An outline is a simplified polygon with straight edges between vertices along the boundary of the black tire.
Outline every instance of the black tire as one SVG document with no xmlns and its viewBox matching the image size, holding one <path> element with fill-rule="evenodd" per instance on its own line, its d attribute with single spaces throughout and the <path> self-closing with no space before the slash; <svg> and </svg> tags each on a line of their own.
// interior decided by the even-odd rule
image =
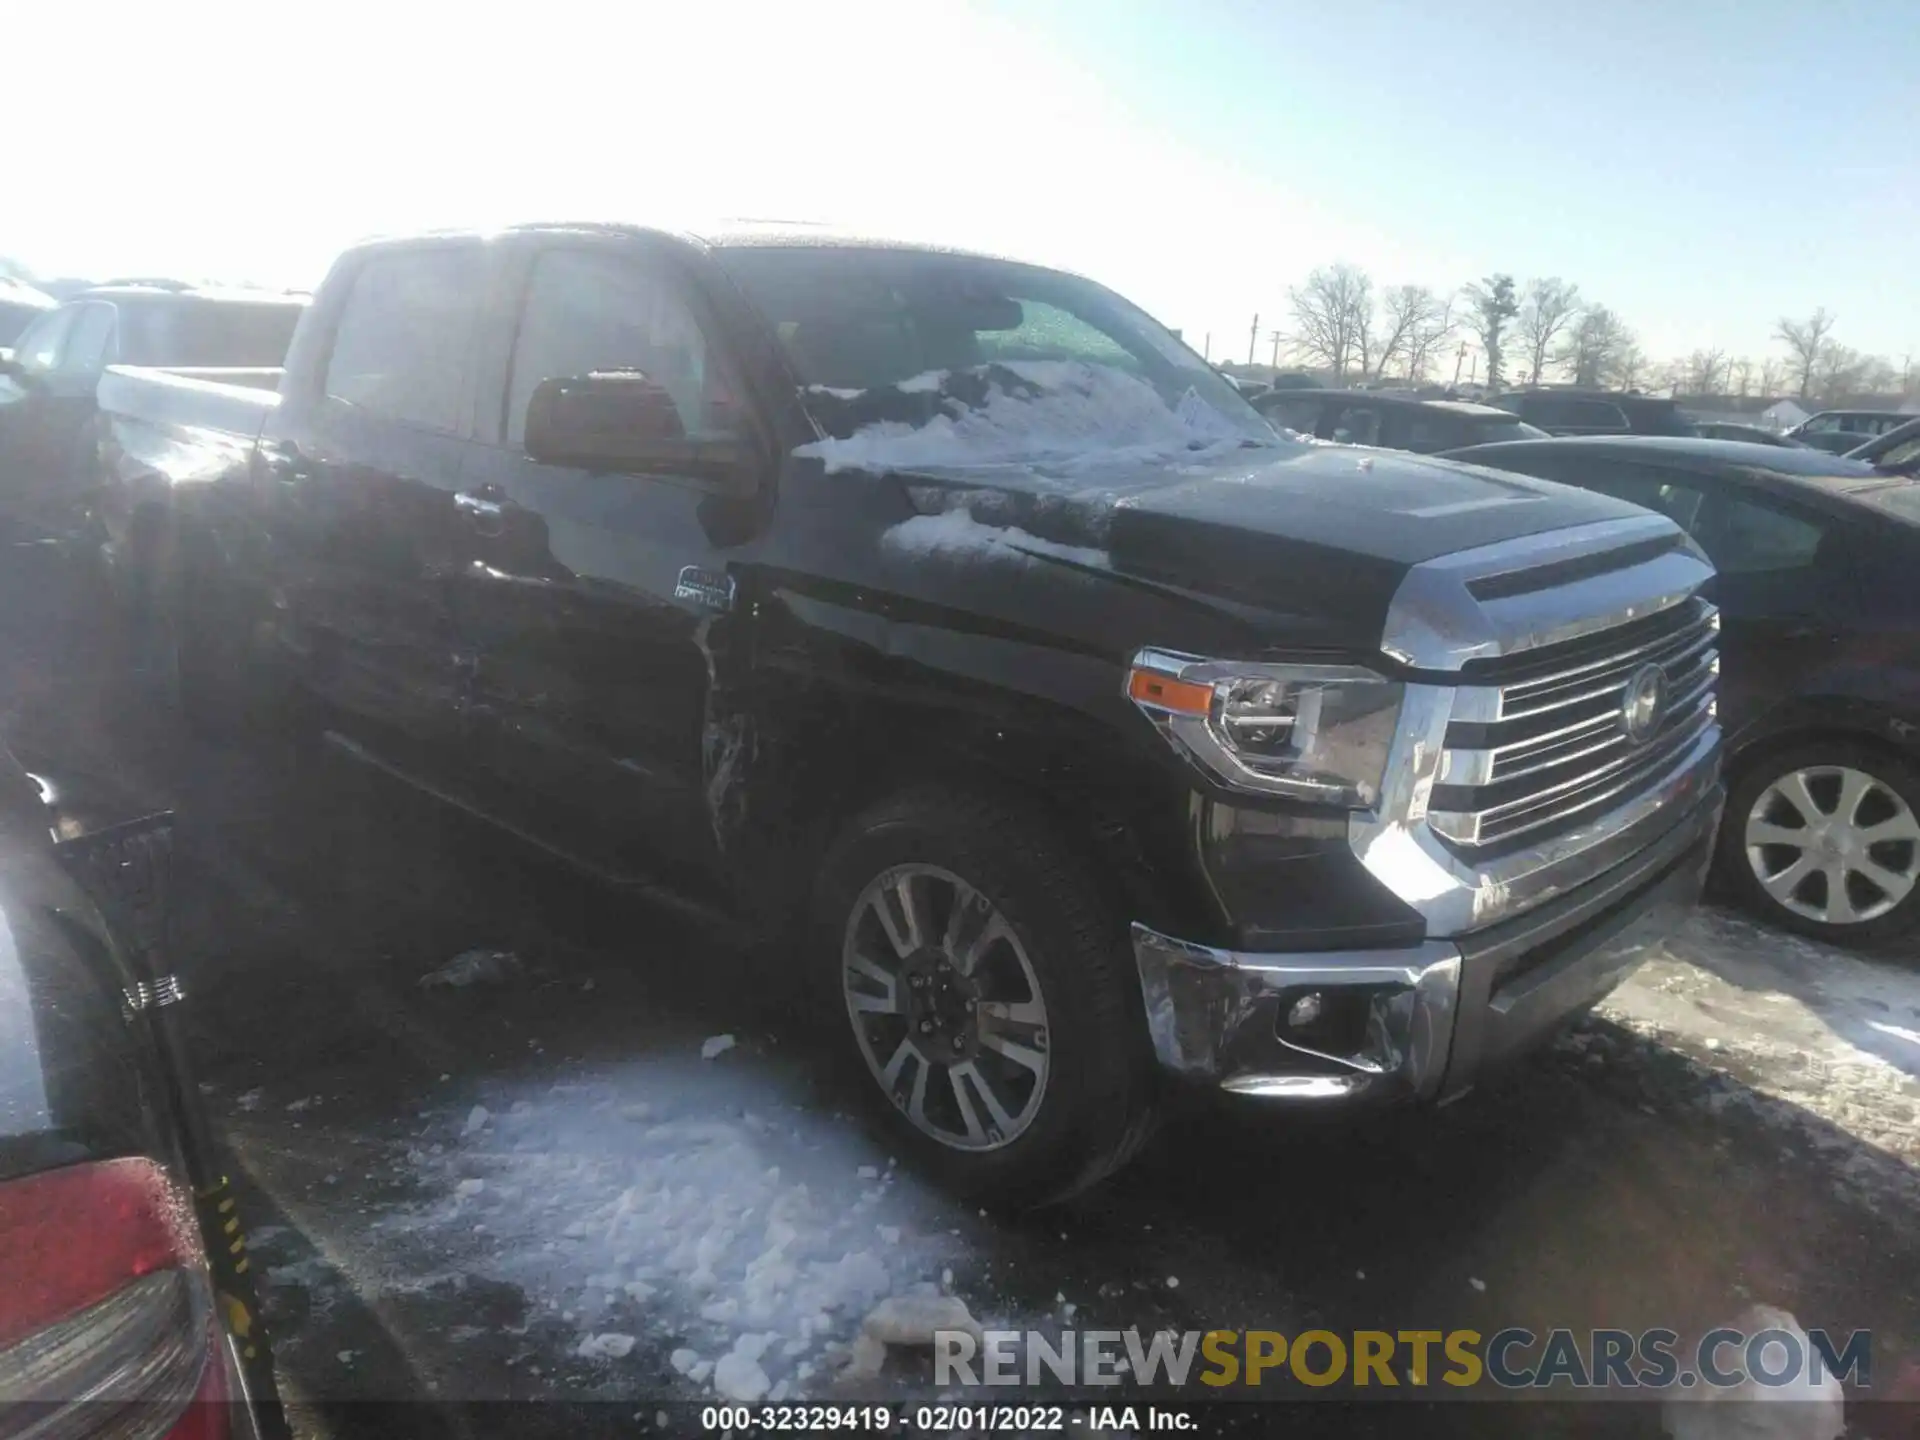
<svg viewBox="0 0 1920 1440">
<path fill-rule="evenodd" d="M 949 1190 L 976 1203 L 1023 1208 L 1062 1199 L 1098 1182 L 1131 1160 L 1153 1132 L 1158 1086 L 1124 922 L 1101 893 L 1087 868 L 1044 820 L 1016 803 L 925 788 L 891 797 L 851 822 L 827 858 L 816 893 L 813 945 L 826 1025 L 870 1107 L 893 1139 Z M 902 1113 L 865 1057 L 845 991 L 843 951 L 867 888 L 885 875 L 912 866 L 932 867 L 959 877 L 1005 919 L 1030 965 L 1045 1007 L 1039 1038 L 1049 1066 L 1036 1110 L 1024 1129 L 996 1149 L 959 1149 L 928 1134 Z"/>
<path fill-rule="evenodd" d="M 1875 945 L 1920 929 L 1920 883 L 1889 908 L 1873 913 L 1890 895 L 1861 876 L 1846 880 L 1852 911 L 1869 917 L 1853 921 L 1827 920 L 1801 911 L 1827 909 L 1827 872 L 1809 873 L 1791 896 L 1803 909 L 1796 910 L 1768 890 L 1749 856 L 1748 827 L 1757 807 L 1779 781 L 1796 774 L 1814 772 L 1807 786 L 1815 807 L 1827 812 L 1838 809 L 1845 770 L 1869 777 L 1886 793 L 1869 795 L 1855 814 L 1868 829 L 1897 813 L 1893 799 L 1905 805 L 1907 816 L 1920 817 L 1920 767 L 1878 746 L 1837 738 L 1803 742 L 1767 753 L 1743 765 L 1734 777 L 1719 838 L 1716 867 L 1724 891 L 1747 909 L 1795 933 L 1841 945 Z M 1872 844 L 1864 853 L 1875 865 L 1896 875 L 1920 868 L 1920 839 L 1895 839 Z M 1809 846 L 1761 845 L 1760 863 L 1776 877 L 1787 873 L 1799 853 L 1817 860 L 1826 856 L 1810 835 Z M 1791 830 L 1796 807 L 1775 799 L 1758 818 Z"/>
</svg>

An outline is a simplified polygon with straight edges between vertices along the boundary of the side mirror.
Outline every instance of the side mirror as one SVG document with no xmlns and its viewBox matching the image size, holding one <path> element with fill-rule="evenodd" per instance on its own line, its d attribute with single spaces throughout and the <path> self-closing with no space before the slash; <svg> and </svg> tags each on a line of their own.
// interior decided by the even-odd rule
<svg viewBox="0 0 1920 1440">
<path fill-rule="evenodd" d="M 16 359 L 13 351 L 5 348 L 0 348 L 0 374 L 14 379 L 24 378 L 25 372 L 24 366 Z"/>
<path fill-rule="evenodd" d="M 640 371 L 615 371 L 546 379 L 535 388 L 526 415 L 523 445 L 528 457 L 540 463 L 590 470 L 687 476 L 735 494 L 751 485 L 750 448 L 732 435 L 689 437 L 668 391 Z"/>
</svg>

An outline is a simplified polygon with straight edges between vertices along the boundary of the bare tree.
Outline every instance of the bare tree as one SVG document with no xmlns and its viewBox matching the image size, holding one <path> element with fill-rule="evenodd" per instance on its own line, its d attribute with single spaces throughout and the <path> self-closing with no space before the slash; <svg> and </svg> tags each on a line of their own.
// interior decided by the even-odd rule
<svg viewBox="0 0 1920 1440">
<path fill-rule="evenodd" d="M 1298 352 L 1330 369 L 1337 383 L 1344 381 L 1351 361 L 1359 356 L 1370 332 L 1373 306 L 1371 281 L 1365 272 L 1343 263 L 1314 270 L 1304 284 L 1288 291 L 1294 320 L 1294 346 Z"/>
<path fill-rule="evenodd" d="M 1637 343 L 1629 337 L 1614 358 L 1606 378 L 1618 389 L 1626 391 L 1639 390 L 1649 379 L 1650 364 Z"/>
<path fill-rule="evenodd" d="M 1369 350 L 1370 372 L 1374 379 L 1384 378 L 1388 365 L 1409 351 L 1416 332 L 1439 303 L 1430 290 L 1423 286 L 1404 284 L 1392 287 L 1384 293 L 1382 305 L 1383 313 L 1377 336 L 1370 333 L 1365 344 Z"/>
<path fill-rule="evenodd" d="M 1533 280 L 1528 285 L 1517 318 L 1516 329 L 1525 346 L 1529 365 L 1529 384 L 1539 384 L 1549 355 L 1556 341 L 1577 320 L 1581 306 L 1577 287 L 1556 277 Z"/>
<path fill-rule="evenodd" d="M 1505 344 L 1508 325 L 1519 312 L 1512 276 L 1496 273 L 1479 283 L 1465 287 L 1470 307 L 1467 327 L 1478 339 L 1487 360 L 1486 383 L 1489 390 L 1497 392 L 1503 387 Z"/>
<path fill-rule="evenodd" d="M 1444 301 L 1432 296 L 1432 303 L 1410 333 L 1406 345 L 1408 377 L 1416 383 L 1424 382 L 1434 358 L 1456 333 L 1459 323 L 1455 316 L 1455 299 L 1449 295 Z"/>
<path fill-rule="evenodd" d="M 1605 384 L 1623 348 L 1632 344 L 1631 332 L 1614 312 L 1603 306 L 1594 306 L 1580 314 L 1554 356 L 1555 362 L 1563 366 L 1575 384 L 1591 387 Z"/>
<path fill-rule="evenodd" d="M 1879 396 L 1899 396 L 1903 394 L 1904 378 L 1902 372 L 1884 356 L 1868 356 L 1862 361 L 1857 379 L 1857 389 L 1860 394 Z"/>
<path fill-rule="evenodd" d="M 1725 367 L 1726 358 L 1723 351 L 1714 348 L 1694 351 L 1681 366 L 1681 381 L 1686 393 L 1697 395 L 1713 395 L 1720 392 L 1721 377 Z"/>
<path fill-rule="evenodd" d="M 1804 322 L 1781 317 L 1773 336 L 1787 347 L 1789 354 L 1789 374 L 1797 380 L 1799 398 L 1808 398 L 1812 391 L 1816 374 L 1820 370 L 1823 355 L 1831 343 L 1829 339 L 1836 320 L 1820 307 Z"/>
<path fill-rule="evenodd" d="M 1768 358 L 1761 364 L 1758 382 L 1758 392 L 1762 397 L 1778 398 L 1784 382 L 1785 369 L 1781 362 L 1773 358 Z"/>
<path fill-rule="evenodd" d="M 1871 359 L 1848 347 L 1828 342 L 1821 352 L 1810 392 L 1812 397 L 1830 405 L 1841 403 L 1867 391 Z"/>
<path fill-rule="evenodd" d="M 1754 371 L 1754 364 L 1750 359 L 1743 357 L 1730 363 L 1728 372 L 1730 389 L 1736 397 L 1745 398 L 1750 393 Z"/>
</svg>

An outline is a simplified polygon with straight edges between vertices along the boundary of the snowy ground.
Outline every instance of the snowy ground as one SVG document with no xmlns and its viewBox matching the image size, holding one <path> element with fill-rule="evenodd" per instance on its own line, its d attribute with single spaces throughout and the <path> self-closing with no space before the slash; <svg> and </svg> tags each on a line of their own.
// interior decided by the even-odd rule
<svg viewBox="0 0 1920 1440">
<path fill-rule="evenodd" d="M 1873 1165 L 1868 1158 L 1839 1178 L 1876 1188 L 1912 1182 L 1920 1165 L 1920 956 L 1903 965 L 1890 957 L 1869 959 L 1764 928 L 1727 913 L 1708 911 L 1667 947 L 1668 956 L 1643 968 L 1604 1005 L 1602 1013 L 1637 1034 L 1651 1037 L 1740 1084 L 1718 1090 L 1720 1097 L 1749 1097 L 1775 1118 L 1810 1117 L 1827 1123 L 1884 1154 L 1890 1165 Z"/>
<path fill-rule="evenodd" d="M 1889 1372 L 1920 1351 L 1920 1236 L 1914 1232 L 1920 1012 L 1917 970 L 1823 950 L 1716 912 L 1703 912 L 1593 1020 L 1510 1079 L 1444 1111 L 1309 1123 L 1225 1103 L 1182 1115 L 1136 1165 L 1088 1198 L 1045 1217 L 989 1218 L 928 1191 L 864 1136 L 778 993 L 713 939 L 562 872 L 432 804 L 362 775 L 190 743 L 117 688 L 91 627 L 34 609 L 63 598 L 47 577 L 0 566 L 0 717 L 10 741 L 97 822 L 169 805 L 181 814 L 178 950 L 189 973 L 209 1104 L 233 1151 L 285 1382 L 303 1436 L 363 1434 L 366 1399 L 617 1398 L 637 1407 L 728 1392 L 822 1396 L 879 1296 L 951 1294 L 987 1325 L 1364 1328 L 1719 1324 L 1759 1300 L 1813 1325 L 1872 1328 Z M 492 984 L 423 989 L 421 979 L 475 946 L 519 956 Z M 922 1358 L 898 1350 L 859 1392 L 925 1394 Z M 432 1403 L 412 1408 L 400 1434 L 469 1435 L 471 1426 Z M 1530 1411 L 1517 1433 L 1591 1433 L 1561 1412 Z"/>
</svg>

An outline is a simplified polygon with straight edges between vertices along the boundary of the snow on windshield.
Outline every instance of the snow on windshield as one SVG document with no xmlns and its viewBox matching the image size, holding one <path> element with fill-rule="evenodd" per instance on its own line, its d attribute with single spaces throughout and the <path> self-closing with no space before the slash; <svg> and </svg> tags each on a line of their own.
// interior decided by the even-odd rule
<svg viewBox="0 0 1920 1440">
<path fill-rule="evenodd" d="M 842 437 L 831 437 L 799 447 L 797 454 L 823 459 L 828 473 L 849 469 L 908 469 L 1043 464 L 1066 467 L 1130 460 L 1203 461 L 1248 445 L 1285 444 L 1277 433 L 1252 428 L 1212 407 L 1191 389 L 1172 405 L 1147 381 L 1116 368 L 1077 361 L 1008 361 L 965 372 L 930 372 L 887 388 L 897 395 L 929 397 L 924 419 L 874 418 Z"/>
</svg>

